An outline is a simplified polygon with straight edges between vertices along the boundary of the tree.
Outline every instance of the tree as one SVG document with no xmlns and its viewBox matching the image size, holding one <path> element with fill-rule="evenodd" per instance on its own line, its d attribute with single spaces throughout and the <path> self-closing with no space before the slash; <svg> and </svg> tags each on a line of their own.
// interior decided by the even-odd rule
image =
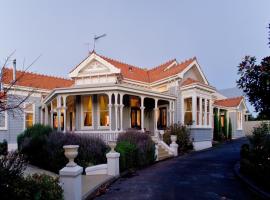
<svg viewBox="0 0 270 200">
<path fill-rule="evenodd" d="M 214 115 L 214 140 L 218 140 L 219 130 L 219 124 L 218 115 L 216 110 L 215 108 Z"/>
<path fill-rule="evenodd" d="M 228 133 L 228 139 L 230 139 L 231 141 L 232 137 L 232 127 L 231 118 L 229 118 L 229 122 Z"/>
<path fill-rule="evenodd" d="M 238 67 L 238 73 L 240 76 L 239 80 L 237 80 L 237 84 L 239 88 L 243 90 L 247 97 L 249 101 L 254 107 L 256 111 L 263 115 L 270 120 L 270 63 L 270 56 L 263 58 L 259 65 L 256 64 L 256 57 L 246 56 L 245 57 Z"/>
<path fill-rule="evenodd" d="M 27 99 L 35 92 L 35 88 L 29 91 L 25 93 L 27 94 L 23 96 L 21 95 L 13 95 L 12 92 L 16 87 L 17 83 L 21 81 L 23 78 L 28 69 L 37 61 L 39 57 L 34 60 L 31 64 L 25 67 L 23 65 L 23 71 L 22 69 L 20 75 L 15 76 L 13 80 L 7 83 L 6 81 L 8 78 L 8 74 L 7 74 L 5 69 L 10 63 L 12 59 L 11 59 L 15 51 L 8 56 L 0 69 L 0 113 L 4 112 L 2 111 L 7 111 L 11 112 L 20 111 L 24 108 L 22 108 L 23 103 L 27 101 Z M 13 65 L 16 65 L 16 60 L 12 60 Z"/>
<path fill-rule="evenodd" d="M 227 114 L 225 114 L 224 119 L 224 132 L 223 130 L 225 138 L 228 138 L 228 125 Z M 226 110 L 225 112 L 227 112 Z"/>
</svg>

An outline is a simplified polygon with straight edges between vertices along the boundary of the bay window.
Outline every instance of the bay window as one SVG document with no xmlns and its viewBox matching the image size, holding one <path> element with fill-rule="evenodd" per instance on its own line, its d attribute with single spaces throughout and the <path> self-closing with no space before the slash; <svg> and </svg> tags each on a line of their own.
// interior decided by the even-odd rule
<svg viewBox="0 0 270 200">
<path fill-rule="evenodd" d="M 29 128 L 33 126 L 34 122 L 34 104 L 28 103 L 30 104 L 25 104 L 24 112 L 25 114 L 25 128 Z"/>
<path fill-rule="evenodd" d="M 92 127 L 93 123 L 93 107 L 92 96 L 84 96 L 83 99 L 83 104 L 82 102 L 83 108 L 83 126 L 86 127 Z"/>
<path fill-rule="evenodd" d="M 99 125 L 103 127 L 108 127 L 109 125 L 109 108 L 108 103 L 109 105 L 109 100 L 107 95 L 100 95 L 99 98 Z"/>
</svg>

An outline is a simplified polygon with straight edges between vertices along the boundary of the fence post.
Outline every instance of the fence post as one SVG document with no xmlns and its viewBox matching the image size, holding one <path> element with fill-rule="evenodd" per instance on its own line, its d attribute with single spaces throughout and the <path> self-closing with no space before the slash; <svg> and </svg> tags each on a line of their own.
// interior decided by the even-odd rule
<svg viewBox="0 0 270 200">
<path fill-rule="evenodd" d="M 114 141 L 109 141 L 108 143 L 111 148 L 111 151 L 110 152 L 106 154 L 107 162 L 107 173 L 108 175 L 117 176 L 120 174 L 119 165 L 119 161 L 120 153 L 116 152 L 114 149 L 116 145 L 116 142 Z"/>
<path fill-rule="evenodd" d="M 67 145 L 63 147 L 65 150 L 65 156 L 69 159 L 69 163 L 63 168 L 59 171 L 60 177 L 60 182 L 64 191 L 64 199 L 67 200 L 80 200 L 82 197 L 82 186 L 81 175 L 83 171 L 83 168 L 75 163 L 74 160 L 78 154 L 78 145 Z"/>
</svg>

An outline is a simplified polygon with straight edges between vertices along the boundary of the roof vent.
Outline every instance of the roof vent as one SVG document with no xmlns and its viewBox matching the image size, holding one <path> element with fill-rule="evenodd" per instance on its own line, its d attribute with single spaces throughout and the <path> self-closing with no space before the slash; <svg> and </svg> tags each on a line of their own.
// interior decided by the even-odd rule
<svg viewBox="0 0 270 200">
<path fill-rule="evenodd" d="M 17 80 L 16 79 L 16 59 L 14 59 L 13 62 L 13 81 Z"/>
<path fill-rule="evenodd" d="M 129 71 L 131 72 L 132 71 L 132 67 L 130 65 L 129 67 Z"/>
</svg>

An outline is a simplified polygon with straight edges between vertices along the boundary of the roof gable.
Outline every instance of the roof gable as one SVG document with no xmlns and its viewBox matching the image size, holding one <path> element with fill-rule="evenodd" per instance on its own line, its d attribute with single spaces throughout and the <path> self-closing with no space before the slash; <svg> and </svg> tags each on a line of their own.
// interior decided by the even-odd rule
<svg viewBox="0 0 270 200">
<path fill-rule="evenodd" d="M 238 107 L 240 105 L 244 98 L 242 97 L 244 96 L 238 96 L 240 97 L 229 98 L 220 100 L 216 100 L 214 103 L 215 105 L 225 107 Z"/>
</svg>

